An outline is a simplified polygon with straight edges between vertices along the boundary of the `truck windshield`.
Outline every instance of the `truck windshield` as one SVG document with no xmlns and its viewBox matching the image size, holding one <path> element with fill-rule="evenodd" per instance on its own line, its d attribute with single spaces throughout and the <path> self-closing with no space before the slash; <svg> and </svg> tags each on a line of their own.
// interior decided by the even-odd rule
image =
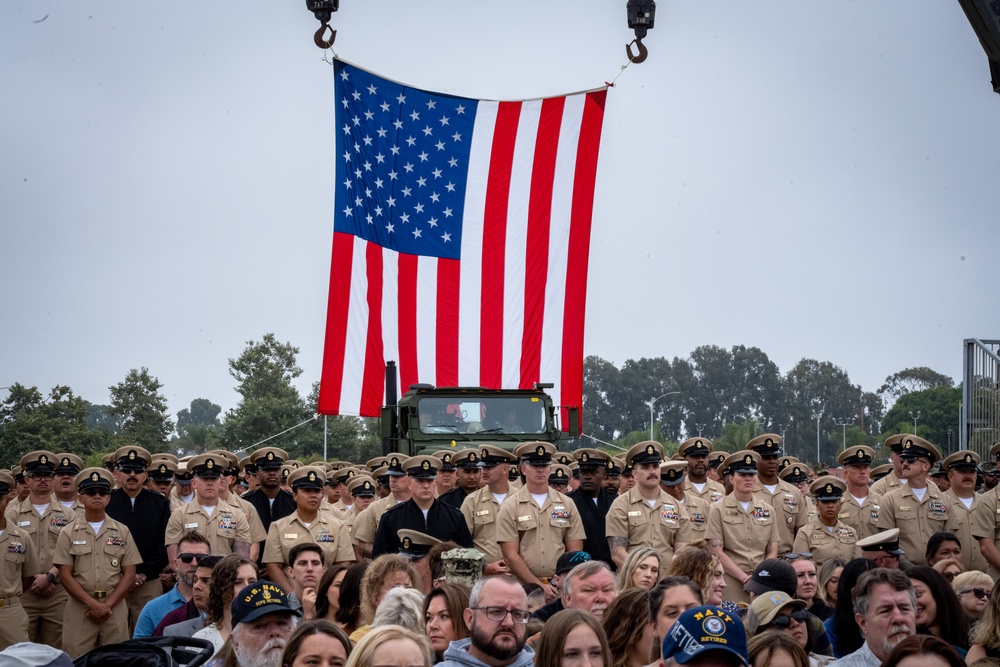
<svg viewBox="0 0 1000 667">
<path fill-rule="evenodd" d="M 427 397 L 418 401 L 418 410 L 420 429 L 423 433 L 467 433 L 488 432 L 535 435 L 547 432 L 545 403 L 537 397 L 525 396 L 481 397 L 451 397 Z"/>
</svg>

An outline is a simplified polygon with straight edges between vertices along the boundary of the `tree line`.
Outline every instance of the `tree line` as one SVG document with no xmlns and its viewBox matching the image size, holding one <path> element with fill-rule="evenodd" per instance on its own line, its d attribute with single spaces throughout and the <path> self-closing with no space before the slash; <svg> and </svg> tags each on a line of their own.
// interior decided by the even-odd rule
<svg viewBox="0 0 1000 667">
<path fill-rule="evenodd" d="M 622 449 L 649 437 L 652 398 L 654 436 L 671 447 L 684 438 L 701 435 L 715 441 L 718 448 L 733 452 L 759 433 L 774 432 L 784 435 L 787 452 L 807 461 L 832 461 L 844 445 L 876 444 L 890 434 L 914 431 L 911 415 L 917 415 L 917 433 L 945 449 L 957 447 L 961 391 L 949 377 L 924 367 L 905 369 L 888 377 L 877 391 L 867 391 L 851 382 L 847 372 L 831 363 L 804 358 L 785 374 L 759 348 L 700 346 L 685 357 L 627 360 L 620 368 L 596 355 L 585 358 L 583 424 L 587 436 L 563 448 L 611 444 Z M 323 452 L 324 419 L 315 417 L 319 383 L 303 398 L 292 382 L 304 373 L 297 363 L 298 348 L 269 334 L 248 342 L 240 355 L 227 361 L 240 399 L 236 407 L 224 413 L 219 405 L 199 397 L 171 418 L 160 381 L 146 367 L 131 370 L 121 382 L 109 388 L 109 404 L 90 403 L 65 386 L 55 386 L 46 396 L 36 387 L 15 383 L 0 406 L 0 466 L 11 467 L 30 450 L 71 451 L 85 457 L 90 465 L 100 464 L 100 455 L 127 444 L 137 444 L 150 450 L 195 453 L 219 447 L 233 451 L 248 450 L 265 440 L 302 460 L 316 460 Z M 375 457 L 381 450 L 377 419 L 328 417 L 328 457 L 358 462 Z M 818 432 L 820 455 L 816 458 Z"/>
</svg>

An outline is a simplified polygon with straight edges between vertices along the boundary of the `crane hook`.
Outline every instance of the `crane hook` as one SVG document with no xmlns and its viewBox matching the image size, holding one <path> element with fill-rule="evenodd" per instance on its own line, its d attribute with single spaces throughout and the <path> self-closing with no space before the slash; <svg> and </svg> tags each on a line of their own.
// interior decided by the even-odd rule
<svg viewBox="0 0 1000 667">
<path fill-rule="evenodd" d="M 322 49 L 327 49 L 331 48 L 336 38 L 337 31 L 332 29 L 328 22 L 322 22 L 320 27 L 314 35 L 314 41 L 317 46 Z M 324 37 L 329 33 L 329 38 Z"/>
<path fill-rule="evenodd" d="M 641 39 L 637 36 L 632 43 L 626 45 L 626 53 L 629 60 L 635 63 L 642 63 L 648 58 L 648 50 L 642 43 Z M 632 54 L 632 44 L 636 45 L 638 52 L 637 54 Z"/>
</svg>

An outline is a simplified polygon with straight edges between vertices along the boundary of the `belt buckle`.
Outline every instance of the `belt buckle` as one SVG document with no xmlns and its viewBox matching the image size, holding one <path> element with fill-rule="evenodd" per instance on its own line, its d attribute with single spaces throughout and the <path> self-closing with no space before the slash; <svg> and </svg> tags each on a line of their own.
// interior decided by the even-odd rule
<svg viewBox="0 0 1000 667">
<path fill-rule="evenodd" d="M 101 601 L 107 599 L 108 595 L 107 591 L 94 591 L 94 596 L 96 600 Z"/>
<path fill-rule="evenodd" d="M 10 599 L 4 598 L 0 598 L 0 607 L 8 606 L 7 605 Z"/>
</svg>

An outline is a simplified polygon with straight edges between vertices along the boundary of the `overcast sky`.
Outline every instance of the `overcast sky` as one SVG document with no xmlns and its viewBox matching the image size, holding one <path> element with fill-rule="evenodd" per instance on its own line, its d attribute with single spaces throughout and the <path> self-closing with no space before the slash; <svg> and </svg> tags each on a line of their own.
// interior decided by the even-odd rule
<svg viewBox="0 0 1000 667">
<path fill-rule="evenodd" d="M 585 350 L 620 364 L 628 358 L 685 356 L 699 344 L 758 346 L 786 373 L 803 356 L 835 363 L 868 391 L 902 368 L 927 365 L 960 381 L 963 338 L 1000 338 L 995 256 L 1000 240 L 997 210 L 1000 96 L 992 92 L 986 56 L 956 0 L 849 2 L 660 1 L 646 62 L 626 68 L 609 94 L 596 189 Z M 68 385 L 90 402 L 108 403 L 108 388 L 142 365 L 162 381 L 173 413 L 202 396 L 231 409 L 238 399 L 226 360 L 269 331 L 301 348 L 302 392 L 320 375 L 332 233 L 335 108 L 331 67 L 311 40 L 318 23 L 301 2 L 86 3 L 48 0 L 4 0 L 0 5 L 0 314 L 0 385 Z M 598 87 L 620 74 L 630 34 L 623 0 L 382 0 L 345 0 L 333 20 L 338 55 L 389 78 L 440 92 L 499 100 L 546 96 Z"/>
</svg>

